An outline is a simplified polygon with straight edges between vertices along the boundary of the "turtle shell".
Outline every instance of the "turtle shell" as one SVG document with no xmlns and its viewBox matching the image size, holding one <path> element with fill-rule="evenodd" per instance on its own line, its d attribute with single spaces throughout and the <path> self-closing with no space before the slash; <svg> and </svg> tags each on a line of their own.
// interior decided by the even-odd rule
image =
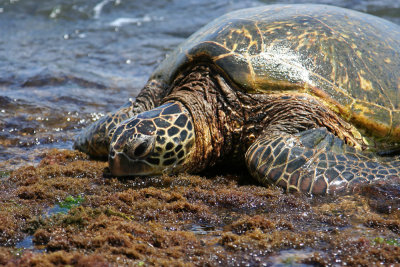
<svg viewBox="0 0 400 267">
<path fill-rule="evenodd" d="M 229 13 L 211 22 L 192 35 L 161 63 L 151 76 L 168 84 L 184 66 L 206 62 L 214 65 L 243 91 L 250 93 L 304 93 L 314 96 L 367 136 L 372 136 L 376 143 L 390 142 L 393 147 L 400 139 L 400 27 L 381 18 L 351 10 L 330 6 L 329 5 L 274 5 L 245 9 Z"/>
</svg>

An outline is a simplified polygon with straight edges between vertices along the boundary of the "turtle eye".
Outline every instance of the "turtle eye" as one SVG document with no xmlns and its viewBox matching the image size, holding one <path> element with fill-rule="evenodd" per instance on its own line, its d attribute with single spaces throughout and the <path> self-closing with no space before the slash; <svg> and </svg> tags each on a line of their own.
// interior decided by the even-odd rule
<svg viewBox="0 0 400 267">
<path fill-rule="evenodd" d="M 145 153 L 149 146 L 148 147 L 148 142 L 147 140 L 143 142 L 137 146 L 134 152 L 134 154 L 136 157 L 140 157 Z"/>
<path fill-rule="evenodd" d="M 135 142 L 131 148 L 128 153 L 135 158 L 142 158 L 146 156 L 153 150 L 154 144 L 154 138 L 150 136 L 146 138 L 141 138 Z"/>
</svg>

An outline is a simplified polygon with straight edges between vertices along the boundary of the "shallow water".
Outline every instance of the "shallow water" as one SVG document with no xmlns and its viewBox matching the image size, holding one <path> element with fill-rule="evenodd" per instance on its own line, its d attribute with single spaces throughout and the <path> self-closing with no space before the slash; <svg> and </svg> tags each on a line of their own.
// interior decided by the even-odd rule
<svg viewBox="0 0 400 267">
<path fill-rule="evenodd" d="M 22 164 L 37 162 L 44 148 L 71 148 L 74 137 L 81 128 L 122 104 L 130 97 L 136 96 L 152 71 L 165 56 L 169 52 L 192 33 L 212 19 L 232 10 L 272 3 L 294 3 L 307 2 L 333 4 L 374 14 L 400 24 L 400 0 L 373 0 L 267 1 L 237 0 L 231 1 L 191 0 L 151 1 L 151 6 L 140 1 L 106 0 L 43 1 L 39 0 L 0 0 L 0 172 L 4 173 Z"/>
</svg>

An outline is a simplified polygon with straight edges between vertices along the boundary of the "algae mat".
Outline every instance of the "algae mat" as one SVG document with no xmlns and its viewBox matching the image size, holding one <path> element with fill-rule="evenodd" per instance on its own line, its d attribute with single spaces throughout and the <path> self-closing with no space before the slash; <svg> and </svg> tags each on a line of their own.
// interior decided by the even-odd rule
<svg viewBox="0 0 400 267">
<path fill-rule="evenodd" d="M 397 185 L 374 185 L 361 188 L 359 194 L 331 197 L 318 198 L 297 194 L 287 194 L 276 188 L 267 188 L 247 183 L 248 175 L 207 174 L 206 177 L 187 175 L 126 179 L 107 177 L 107 163 L 89 160 L 84 154 L 72 151 L 51 150 L 43 154 L 43 158 L 38 166 L 23 167 L 11 173 L 1 173 L 0 218 L 0 265 L 13 266 L 125 266 L 272 266 L 276 265 L 321 266 L 362 265 L 367 266 L 400 262 L 400 234 L 399 189 Z"/>
</svg>

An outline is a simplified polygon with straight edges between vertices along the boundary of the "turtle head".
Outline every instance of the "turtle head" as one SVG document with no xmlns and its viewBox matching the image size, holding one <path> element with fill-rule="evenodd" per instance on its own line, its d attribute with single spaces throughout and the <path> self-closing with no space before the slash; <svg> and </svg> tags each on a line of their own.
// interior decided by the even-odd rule
<svg viewBox="0 0 400 267">
<path fill-rule="evenodd" d="M 134 117 L 123 122 L 116 127 L 111 140 L 109 156 L 109 166 L 112 174 L 118 176 L 155 175 L 163 173 L 174 173 L 184 170 L 195 141 L 195 135 L 193 127 L 192 117 L 186 108 L 180 102 L 170 102 L 149 111 L 144 112 Z"/>
</svg>

